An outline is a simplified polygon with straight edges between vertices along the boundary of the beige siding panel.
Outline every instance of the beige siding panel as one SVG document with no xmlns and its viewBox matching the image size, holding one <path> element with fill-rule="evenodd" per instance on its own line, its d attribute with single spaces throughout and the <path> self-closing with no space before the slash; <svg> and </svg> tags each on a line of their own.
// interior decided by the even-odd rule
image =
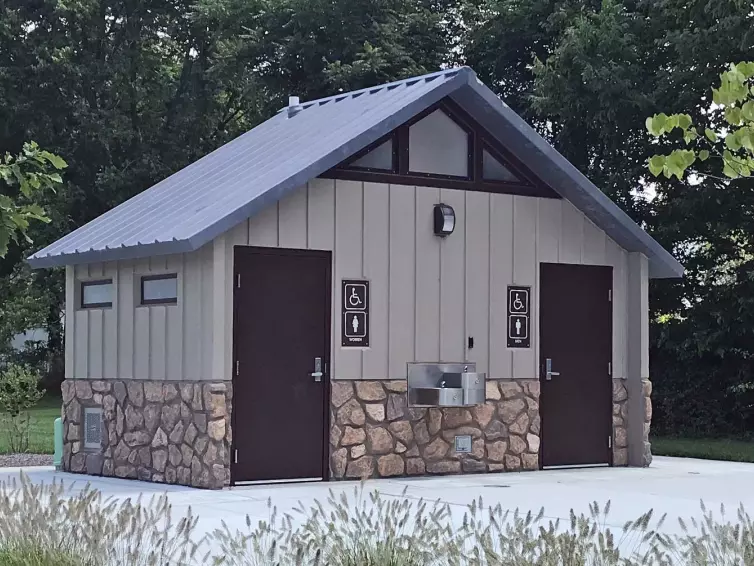
<svg viewBox="0 0 754 566">
<path fill-rule="evenodd" d="M 74 372 L 75 340 L 76 333 L 75 322 L 75 314 L 76 294 L 77 288 L 76 283 L 75 270 L 74 266 L 66 266 L 66 289 L 64 342 L 65 354 L 65 379 L 71 379 L 75 377 Z"/>
<path fill-rule="evenodd" d="M 213 282 L 212 309 L 213 316 L 212 321 L 212 371 L 211 378 L 217 380 L 229 379 L 230 376 L 226 366 L 229 360 L 226 354 L 226 341 L 232 341 L 232 334 L 227 334 L 228 328 L 226 321 L 228 315 L 227 306 L 227 295 L 232 293 L 232 277 L 228 278 L 228 253 L 229 241 L 232 236 L 232 233 L 226 233 L 215 239 L 213 243 L 212 282 Z"/>
<path fill-rule="evenodd" d="M 206 380 L 213 378 L 213 359 L 212 355 L 213 333 L 213 302 L 212 297 L 214 296 L 213 271 L 213 244 L 209 243 L 200 250 L 201 256 L 201 291 L 202 295 L 201 308 L 201 318 L 203 323 L 202 330 L 202 373 L 199 379 Z"/>
<path fill-rule="evenodd" d="M 125 379 L 134 378 L 134 341 L 135 319 L 135 292 L 134 284 L 138 284 L 138 280 L 134 276 L 134 270 L 132 262 L 125 262 L 118 265 L 118 284 L 119 292 L 117 309 L 118 339 L 118 378 Z"/>
<path fill-rule="evenodd" d="M 606 242 L 607 238 L 606 234 L 589 220 L 583 216 L 583 243 L 582 262 L 587 265 L 607 265 L 606 254 Z"/>
<path fill-rule="evenodd" d="M 308 220 L 307 207 L 307 190 L 301 188 L 291 193 L 279 202 L 278 212 L 279 216 L 279 246 L 283 248 L 300 249 L 307 249 L 307 224 Z"/>
<path fill-rule="evenodd" d="M 388 293 L 389 281 L 389 188 L 382 184 L 372 183 L 364 183 L 364 207 L 363 275 L 370 283 L 370 347 L 363 352 L 363 379 L 383 379 L 388 377 L 388 323 L 389 297 Z"/>
<path fill-rule="evenodd" d="M 507 286 L 513 283 L 513 199 L 512 195 L 491 194 L 490 215 L 490 331 L 489 345 L 490 357 L 490 377 L 507 379 L 512 377 L 512 351 L 507 348 Z"/>
<path fill-rule="evenodd" d="M 103 375 L 104 358 L 103 319 L 103 311 L 106 309 L 90 309 L 88 312 L 89 331 L 88 364 L 88 377 L 97 379 L 101 379 Z"/>
<path fill-rule="evenodd" d="M 460 362 L 464 361 L 466 351 L 465 342 L 465 243 L 466 234 L 465 191 L 442 189 L 440 193 L 440 200 L 454 208 L 456 221 L 454 233 L 440 241 L 440 355 L 441 361 L 452 362 Z"/>
<path fill-rule="evenodd" d="M 150 364 L 149 364 L 151 340 L 150 331 L 150 309 L 143 307 L 136 307 L 134 317 L 134 379 L 150 379 Z"/>
<path fill-rule="evenodd" d="M 278 246 L 279 239 L 278 226 L 278 203 L 272 203 L 249 220 L 248 243 L 250 246 L 274 247 Z"/>
<path fill-rule="evenodd" d="M 73 373 L 75 378 L 85 378 L 89 376 L 88 366 L 89 356 L 88 350 L 89 334 L 89 310 L 85 309 L 79 309 L 75 311 L 74 321 L 74 325 L 76 329 L 74 344 L 74 364 Z M 77 282 L 89 279 L 89 265 L 79 265 L 75 267 L 75 271 Z M 80 295 L 79 283 L 77 283 L 76 293 Z"/>
<path fill-rule="evenodd" d="M 188 380 L 196 380 L 206 378 L 209 374 L 202 375 L 204 366 L 203 353 L 207 348 L 203 340 L 203 330 L 205 323 L 202 304 L 203 300 L 202 285 L 203 281 L 202 270 L 202 251 L 186 255 L 182 285 L 184 300 L 184 330 L 183 335 L 184 343 L 183 354 L 184 378 Z"/>
<path fill-rule="evenodd" d="M 536 245 L 537 227 L 537 200 L 528 197 L 514 196 L 513 201 L 514 210 L 513 227 L 513 281 L 515 285 L 531 286 L 533 295 L 530 299 L 530 314 L 529 331 L 531 337 L 538 336 L 537 282 L 538 268 L 538 262 Z M 537 377 L 536 340 L 532 339 L 531 347 L 527 349 L 513 349 L 513 378 L 533 378 Z"/>
<path fill-rule="evenodd" d="M 390 185 L 390 216 L 389 319 L 389 377 L 395 379 L 406 378 L 406 363 L 415 360 L 415 231 L 415 187 L 400 185 Z"/>
<path fill-rule="evenodd" d="M 613 314 L 613 377 L 620 378 L 626 378 L 627 318 L 627 253 L 613 241 L 608 238 L 607 243 L 607 253 L 608 263 L 613 266 L 613 294 L 612 298 Z"/>
<path fill-rule="evenodd" d="M 559 260 L 559 244 L 562 228 L 562 205 L 563 201 L 556 199 L 537 199 L 538 214 L 537 229 L 537 259 L 539 263 L 557 263 Z"/>
<path fill-rule="evenodd" d="M 351 278 L 363 278 L 363 182 L 337 180 L 335 190 L 335 275 L 333 283 L 334 287 L 334 336 L 339 339 L 343 322 L 341 315 L 341 280 Z M 340 379 L 360 379 L 362 375 L 362 350 L 353 348 L 342 348 L 336 343 L 333 364 L 333 375 Z"/>
<path fill-rule="evenodd" d="M 120 285 L 120 273 L 116 262 L 110 262 L 105 265 L 105 277 L 112 279 L 114 287 L 114 303 L 112 308 L 103 310 L 103 373 L 102 377 L 107 378 L 116 378 L 118 374 L 119 342 L 119 337 L 118 314 L 123 290 Z"/>
<path fill-rule="evenodd" d="M 232 379 L 233 353 L 233 308 L 234 294 L 236 287 L 236 281 L 234 281 L 234 267 L 235 247 L 248 245 L 249 221 L 244 221 L 226 233 L 224 270 L 225 276 L 224 286 L 227 290 L 224 297 L 224 318 L 223 323 L 225 327 L 224 334 L 225 338 L 224 343 L 223 355 L 225 362 L 223 369 L 223 377 L 215 378 L 228 380 Z M 305 231 L 302 239 L 306 241 Z"/>
<path fill-rule="evenodd" d="M 582 248 L 584 228 L 584 217 L 582 213 L 567 201 L 562 200 L 562 228 L 560 236 L 559 258 L 559 262 L 566 263 L 580 264 L 582 261 Z"/>
<path fill-rule="evenodd" d="M 466 360 L 476 362 L 477 371 L 489 374 L 489 289 L 490 277 L 489 264 L 490 242 L 490 193 L 466 192 L 466 240 L 465 244 L 466 310 L 466 337 L 474 337 L 474 347 L 470 350 L 466 338 Z"/>
<path fill-rule="evenodd" d="M 150 366 L 149 379 L 165 380 L 167 376 L 166 368 L 167 364 L 167 346 L 166 342 L 167 328 L 166 306 L 150 306 L 150 335 L 149 356 Z"/>
<path fill-rule="evenodd" d="M 433 213 L 434 205 L 440 202 L 440 189 L 425 187 L 416 187 L 415 235 L 416 241 L 416 297 L 415 314 L 416 326 L 415 333 L 417 361 L 432 361 L 440 359 L 440 238 L 434 234 Z"/>
<path fill-rule="evenodd" d="M 335 181 L 330 179 L 313 179 L 308 186 L 308 219 L 307 223 L 308 229 L 308 249 L 314 249 L 330 251 L 334 250 L 335 200 Z M 387 187 L 383 186 L 383 190 L 387 191 Z"/>
<path fill-rule="evenodd" d="M 184 373 L 184 336 L 187 330 L 184 320 L 184 311 L 198 308 L 198 303 L 187 304 L 184 290 L 185 280 L 185 255 L 173 255 L 168 258 L 168 272 L 177 274 L 177 305 L 166 306 L 166 339 L 167 357 L 166 380 L 178 380 L 189 379 Z"/>
</svg>

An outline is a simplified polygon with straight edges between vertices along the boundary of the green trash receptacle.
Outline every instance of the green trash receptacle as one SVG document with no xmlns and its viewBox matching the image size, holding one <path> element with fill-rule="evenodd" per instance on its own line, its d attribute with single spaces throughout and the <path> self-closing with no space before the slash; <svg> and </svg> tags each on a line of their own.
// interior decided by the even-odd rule
<svg viewBox="0 0 754 566">
<path fill-rule="evenodd" d="M 54 420 L 54 450 L 53 463 L 57 471 L 62 469 L 63 441 L 63 426 L 62 419 L 59 417 Z"/>
</svg>

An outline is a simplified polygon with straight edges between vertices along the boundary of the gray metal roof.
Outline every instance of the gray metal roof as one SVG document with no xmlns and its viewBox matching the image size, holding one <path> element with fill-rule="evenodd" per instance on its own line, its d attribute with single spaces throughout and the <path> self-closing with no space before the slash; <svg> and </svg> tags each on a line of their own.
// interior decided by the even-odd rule
<svg viewBox="0 0 754 566">
<path fill-rule="evenodd" d="M 304 103 L 300 112 L 290 117 L 284 111 L 31 256 L 28 260 L 31 266 L 37 268 L 142 257 L 195 250 L 303 184 L 325 172 L 446 96 L 450 96 L 553 189 L 580 209 L 622 247 L 648 255 L 651 277 L 677 277 L 683 275 L 683 267 L 663 248 L 482 83 L 471 69 L 462 67 Z"/>
</svg>

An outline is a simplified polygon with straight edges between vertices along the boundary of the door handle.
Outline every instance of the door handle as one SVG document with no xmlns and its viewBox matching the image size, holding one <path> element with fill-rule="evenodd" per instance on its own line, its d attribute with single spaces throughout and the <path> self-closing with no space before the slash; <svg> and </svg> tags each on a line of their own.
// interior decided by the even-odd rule
<svg viewBox="0 0 754 566">
<path fill-rule="evenodd" d="M 322 357 L 315 357 L 314 362 L 314 372 L 311 372 L 309 375 L 314 378 L 314 382 L 321 382 L 323 377 L 322 364 Z"/>
<path fill-rule="evenodd" d="M 546 357 L 545 364 L 545 380 L 550 381 L 552 378 L 552 376 L 559 376 L 561 372 L 552 371 L 552 359 Z"/>
</svg>

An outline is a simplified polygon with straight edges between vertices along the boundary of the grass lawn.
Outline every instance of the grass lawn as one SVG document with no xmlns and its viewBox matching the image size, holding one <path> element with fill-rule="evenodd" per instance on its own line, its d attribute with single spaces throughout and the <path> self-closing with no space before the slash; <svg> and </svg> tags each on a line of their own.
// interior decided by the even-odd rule
<svg viewBox="0 0 754 566">
<path fill-rule="evenodd" d="M 57 396 L 51 396 L 47 395 L 43 397 L 35 408 L 31 410 L 30 441 L 29 452 L 33 453 L 52 454 L 54 451 L 53 440 L 53 424 L 55 419 L 60 416 L 61 412 L 62 399 Z M 8 441 L 6 431 L 0 423 L 0 454 L 8 453 Z"/>
<path fill-rule="evenodd" d="M 705 439 L 654 437 L 651 440 L 652 454 L 662 456 L 672 456 L 744 462 L 754 462 L 754 442 L 750 441 L 723 439 Z"/>
</svg>

